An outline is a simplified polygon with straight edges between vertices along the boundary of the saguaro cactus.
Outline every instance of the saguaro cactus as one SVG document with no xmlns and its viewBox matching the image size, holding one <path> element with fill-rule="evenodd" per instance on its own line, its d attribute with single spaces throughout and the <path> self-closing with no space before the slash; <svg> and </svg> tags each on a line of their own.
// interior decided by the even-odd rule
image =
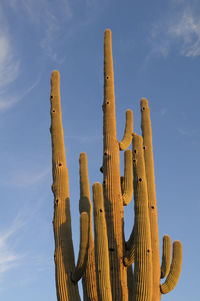
<svg viewBox="0 0 200 301">
<path fill-rule="evenodd" d="M 103 164 L 100 169 L 103 174 L 103 184 L 97 183 L 93 184 L 93 211 L 95 236 L 93 240 L 92 219 L 92 207 L 90 196 L 86 153 L 81 153 L 79 161 L 80 167 L 80 199 L 79 203 L 80 219 L 80 248 L 76 267 L 75 267 L 71 228 L 70 206 L 68 180 L 68 174 L 66 162 L 61 115 L 60 96 L 60 76 L 58 71 L 53 71 L 51 79 L 51 126 L 50 130 L 52 139 L 52 163 L 53 181 L 52 190 L 54 194 L 54 217 L 53 221 L 55 242 L 55 249 L 56 285 L 58 301 L 75 301 L 80 300 L 77 283 L 82 277 L 84 300 L 95 301 L 159 301 L 162 294 L 166 294 L 174 288 L 179 278 L 182 260 L 182 244 L 178 241 L 173 242 L 173 254 L 171 263 L 171 241 L 168 235 L 163 236 L 163 244 L 162 265 L 160 265 L 159 244 L 153 157 L 152 139 L 150 113 L 148 102 L 144 97 L 141 101 L 141 119 L 142 137 L 133 132 L 133 115 L 131 110 L 126 111 L 126 122 L 124 136 L 120 143 L 117 139 L 116 129 L 115 108 L 114 81 L 111 36 L 111 31 L 106 29 L 104 40 L 104 89 L 103 116 Z M 129 240 L 125 242 L 123 206 L 129 205 L 134 192 L 134 225 Z M 124 150 L 124 175 L 120 177 L 119 152 Z M 161 285 L 160 278 L 167 278 Z M 128 148 L 132 141 L 132 151 Z M 134 272 L 131 268 L 134 263 Z"/>
</svg>

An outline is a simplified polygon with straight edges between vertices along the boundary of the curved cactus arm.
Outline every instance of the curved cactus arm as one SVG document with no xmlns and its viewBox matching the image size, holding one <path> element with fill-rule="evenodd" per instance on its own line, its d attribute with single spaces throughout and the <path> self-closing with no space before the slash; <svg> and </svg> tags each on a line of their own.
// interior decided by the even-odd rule
<svg viewBox="0 0 200 301">
<path fill-rule="evenodd" d="M 173 246 L 173 254 L 172 261 L 170 269 L 168 276 L 165 281 L 160 287 L 161 292 L 162 294 L 166 294 L 173 290 L 175 287 L 177 283 L 181 272 L 182 260 L 182 245 L 180 241 L 174 241 Z"/>
<path fill-rule="evenodd" d="M 135 251 L 134 274 L 134 300 L 152 301 L 152 255 L 151 240 L 150 225 L 148 207 L 148 197 L 146 177 L 145 170 L 145 165 L 143 153 L 143 140 L 141 136 L 134 134 L 133 137 L 133 162 L 134 184 L 134 209 L 135 213 L 134 224 L 134 241 Z"/>
<path fill-rule="evenodd" d="M 86 264 L 88 252 L 88 247 L 89 229 L 89 220 L 88 215 L 86 212 L 82 212 L 80 216 L 80 243 L 78 259 L 76 268 L 71 278 L 73 282 L 78 282 L 83 275 L 83 272 L 84 274 Z"/>
<path fill-rule="evenodd" d="M 82 278 L 83 291 L 84 295 L 84 300 L 97 300 L 97 292 L 96 275 L 95 262 L 94 245 L 92 221 L 92 206 L 90 196 L 89 181 L 88 177 L 87 158 L 86 153 L 82 152 L 80 155 L 79 160 L 79 164 L 80 186 L 80 194 L 79 209 L 80 213 L 85 212 L 87 212 L 89 219 L 89 234 L 88 241 L 89 239 L 88 250 L 87 260 L 86 264 L 85 271 Z"/>
<path fill-rule="evenodd" d="M 164 235 L 163 240 L 162 253 L 162 257 L 161 274 L 161 278 L 165 278 L 169 274 L 171 261 L 171 240 L 169 236 L 168 235 Z"/>
<path fill-rule="evenodd" d="M 126 206 L 129 204 L 132 198 L 133 192 L 133 176 L 132 159 L 132 151 L 129 149 L 124 152 L 124 168 L 123 191 L 122 195 L 123 201 L 123 205 Z"/>
<path fill-rule="evenodd" d="M 132 110 L 127 110 L 126 113 L 126 122 L 124 134 L 122 141 L 119 144 L 120 151 L 127 149 L 130 145 L 132 141 L 133 125 L 133 114 Z"/>
<path fill-rule="evenodd" d="M 60 73 L 56 70 L 52 72 L 51 81 L 51 94 L 50 98 L 51 104 L 51 126 L 50 128 L 52 144 L 52 165 L 53 181 L 52 190 L 54 194 L 54 217 L 53 221 L 55 244 L 55 253 L 54 257 L 56 270 L 56 283 L 57 297 L 58 301 L 65 301 L 80 300 L 77 284 L 72 283 L 71 276 L 75 268 L 74 252 L 73 248 L 71 227 L 70 204 L 69 195 L 68 172 L 66 162 L 63 130 L 62 123 L 60 99 Z"/>
<path fill-rule="evenodd" d="M 111 291 L 110 276 L 110 269 L 109 258 L 108 245 L 107 232 L 105 216 L 104 210 L 103 199 L 103 194 L 102 185 L 99 183 L 95 183 L 93 186 L 93 204 L 94 202 L 93 208 L 94 218 L 95 240 L 95 253 L 97 277 L 98 289 L 98 295 L 99 301 L 111 301 L 112 299 Z"/>
</svg>

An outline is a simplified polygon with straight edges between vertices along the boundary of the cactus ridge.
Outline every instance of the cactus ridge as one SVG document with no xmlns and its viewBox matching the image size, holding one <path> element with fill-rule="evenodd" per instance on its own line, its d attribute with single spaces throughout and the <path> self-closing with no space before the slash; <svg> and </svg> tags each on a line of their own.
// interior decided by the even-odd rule
<svg viewBox="0 0 200 301">
<path fill-rule="evenodd" d="M 80 299 L 77 283 L 82 277 L 83 295 L 83 301 L 159 301 L 162 295 L 170 292 L 176 285 L 180 276 L 182 261 L 182 246 L 179 240 L 173 242 L 173 253 L 171 262 L 171 241 L 169 235 L 163 235 L 162 264 L 160 268 L 159 238 L 158 233 L 157 210 L 153 156 L 152 135 L 149 104 L 147 98 L 142 98 L 140 103 L 142 136 L 133 133 L 133 114 L 131 110 L 126 111 L 126 122 L 123 140 L 119 143 L 117 139 L 115 109 L 114 77 L 113 66 L 111 31 L 106 29 L 104 37 L 104 85 L 103 118 L 103 163 L 100 170 L 103 174 L 103 183 L 96 183 L 92 185 L 93 199 L 93 207 L 91 203 L 86 153 L 81 153 L 79 159 L 80 191 L 79 207 L 80 217 L 80 242 L 78 258 L 76 268 L 75 263 L 72 239 L 69 192 L 68 173 L 65 155 L 64 136 L 63 132 L 60 99 L 60 75 L 58 71 L 54 70 L 51 77 L 51 93 L 50 97 L 51 107 L 51 125 L 50 129 L 52 144 L 52 170 L 53 178 L 52 191 L 54 195 L 54 213 L 53 224 L 55 244 L 55 255 L 54 253 L 57 297 L 57 301 L 79 301 Z M 124 207 L 131 202 L 132 196 L 134 196 L 134 224 L 129 239 L 125 242 L 124 223 Z M 120 159 L 119 152 L 124 149 L 124 175 L 120 177 Z M 94 239 L 93 234 L 92 211 L 94 222 Z M 165 278 L 164 282 L 160 284 L 161 278 Z M 127 149 L 132 142 L 132 149 Z M 134 262 L 134 270 L 131 268 Z"/>
</svg>

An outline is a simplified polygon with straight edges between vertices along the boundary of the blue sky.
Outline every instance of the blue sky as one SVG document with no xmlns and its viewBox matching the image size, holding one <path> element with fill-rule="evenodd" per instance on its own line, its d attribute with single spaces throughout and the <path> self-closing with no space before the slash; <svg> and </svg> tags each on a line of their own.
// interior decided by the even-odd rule
<svg viewBox="0 0 200 301">
<path fill-rule="evenodd" d="M 179 282 L 175 290 L 161 299 L 172 301 L 199 300 L 198 284 L 200 262 L 198 252 L 200 247 L 199 236 L 199 213 L 200 209 L 199 180 L 200 126 L 199 121 L 200 99 L 200 0 L 142 0 L 138 1 L 90 0 L 2 0 L 0 4 L 0 141 L 1 149 L 0 164 L 1 168 L 0 177 L 1 204 L 0 223 L 0 299 L 6 301 L 41 300 L 56 301 L 53 254 L 54 246 L 52 225 L 53 209 L 53 197 L 50 187 L 52 183 L 51 168 L 51 143 L 49 130 L 50 122 L 49 104 L 51 70 L 58 69 L 61 75 L 62 110 L 70 188 L 72 223 L 75 252 L 77 258 L 79 242 L 79 214 L 78 210 L 79 190 L 78 161 L 80 152 L 85 151 L 88 156 L 90 184 L 102 179 L 99 169 L 102 161 L 102 112 L 101 107 L 103 99 L 103 42 L 104 30 L 108 28 L 112 29 L 116 101 L 116 110 L 118 138 L 122 138 L 125 121 L 125 110 L 131 108 L 134 113 L 134 130 L 141 134 L 139 102 L 142 97 L 148 98 L 151 110 L 156 180 L 160 245 L 163 234 L 169 234 L 172 240 L 180 239 L 183 244 L 183 267 Z M 126 238 L 130 233 L 133 221 L 133 203 L 125 210 Z"/>
</svg>

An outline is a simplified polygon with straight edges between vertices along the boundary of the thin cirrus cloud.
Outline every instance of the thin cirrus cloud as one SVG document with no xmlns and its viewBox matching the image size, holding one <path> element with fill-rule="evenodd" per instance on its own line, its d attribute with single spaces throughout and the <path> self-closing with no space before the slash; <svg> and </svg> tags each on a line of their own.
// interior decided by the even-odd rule
<svg viewBox="0 0 200 301">
<path fill-rule="evenodd" d="M 180 5 L 176 9 L 174 15 L 170 16 L 166 15 L 166 17 L 153 24 L 151 31 L 151 37 L 150 41 L 152 48 L 148 58 L 153 56 L 157 56 L 168 57 L 169 53 L 175 50 L 181 55 L 187 57 L 195 57 L 200 55 L 200 17 L 199 13 L 187 5 L 187 7 L 183 1 L 179 1 Z"/>
<path fill-rule="evenodd" d="M 19 94 L 18 92 L 18 94 L 14 96 L 12 95 L 8 95 L 6 92 L 0 93 L 0 112 L 5 111 L 10 108 L 17 103 L 25 98 L 25 96 L 31 92 L 38 84 L 40 82 L 41 74 L 40 74 L 33 84 L 25 90 Z"/>
<path fill-rule="evenodd" d="M 39 43 L 38 43 L 45 53 L 47 55 L 54 61 L 62 63 L 63 59 L 58 58 L 57 53 L 56 44 L 55 42 L 60 34 L 61 34 L 62 28 L 69 28 L 69 26 L 66 26 L 67 22 L 72 19 L 73 14 L 72 9 L 68 0 L 61 0 L 57 2 L 45 0 L 41 1 L 29 0 L 12 0 L 9 4 L 10 8 L 13 9 L 16 14 L 16 18 L 21 12 L 26 18 L 26 21 L 32 24 L 32 26 L 40 28 L 40 34 L 37 38 Z"/>
<path fill-rule="evenodd" d="M 184 10 L 181 17 L 178 22 L 170 26 L 168 30 L 168 35 L 173 39 L 179 39 L 180 45 L 180 53 L 184 56 L 188 57 L 192 57 L 199 56 L 200 54 L 200 16 L 195 14 L 190 8 Z"/>
<path fill-rule="evenodd" d="M 3 182 L 4 185 L 11 185 L 17 187 L 22 187 L 26 188 L 32 186 L 40 184 L 51 172 L 51 169 L 48 167 L 41 170 L 34 170 L 36 171 L 30 170 L 18 170 L 8 175 L 8 179 L 5 179 Z"/>
<path fill-rule="evenodd" d="M 19 71 L 20 61 L 14 56 L 14 52 L 12 48 L 8 34 L 4 33 L 0 33 L 0 50 L 1 48 L 0 57 L 0 88 L 4 90 L 5 88 L 6 90 L 7 85 L 11 83 L 17 78 Z"/>
<path fill-rule="evenodd" d="M 15 236 L 17 232 L 24 224 L 22 220 L 18 217 L 16 217 L 12 225 L 7 229 L 3 232 L 4 231 L 1 231 L 0 236 L 0 281 L 2 281 L 5 274 L 6 273 L 14 268 L 17 268 L 20 264 L 24 256 L 21 254 L 17 253 L 13 246 L 13 242 L 11 247 L 10 238 L 13 240 L 13 236 Z"/>
<path fill-rule="evenodd" d="M 15 93 L 10 93 L 10 85 L 16 81 L 20 76 L 20 68 L 21 62 L 14 45 L 12 42 L 11 36 L 9 32 L 9 27 L 7 21 L 5 17 L 1 18 L 4 14 L 1 6 L 0 7 L 0 19 L 1 17 L 0 24 L 1 29 L 0 32 L 0 50 L 1 48 L 0 55 L 0 112 L 4 111 L 10 108 L 25 97 L 40 81 L 40 74 L 35 82 L 21 92 L 15 91 Z"/>
</svg>

